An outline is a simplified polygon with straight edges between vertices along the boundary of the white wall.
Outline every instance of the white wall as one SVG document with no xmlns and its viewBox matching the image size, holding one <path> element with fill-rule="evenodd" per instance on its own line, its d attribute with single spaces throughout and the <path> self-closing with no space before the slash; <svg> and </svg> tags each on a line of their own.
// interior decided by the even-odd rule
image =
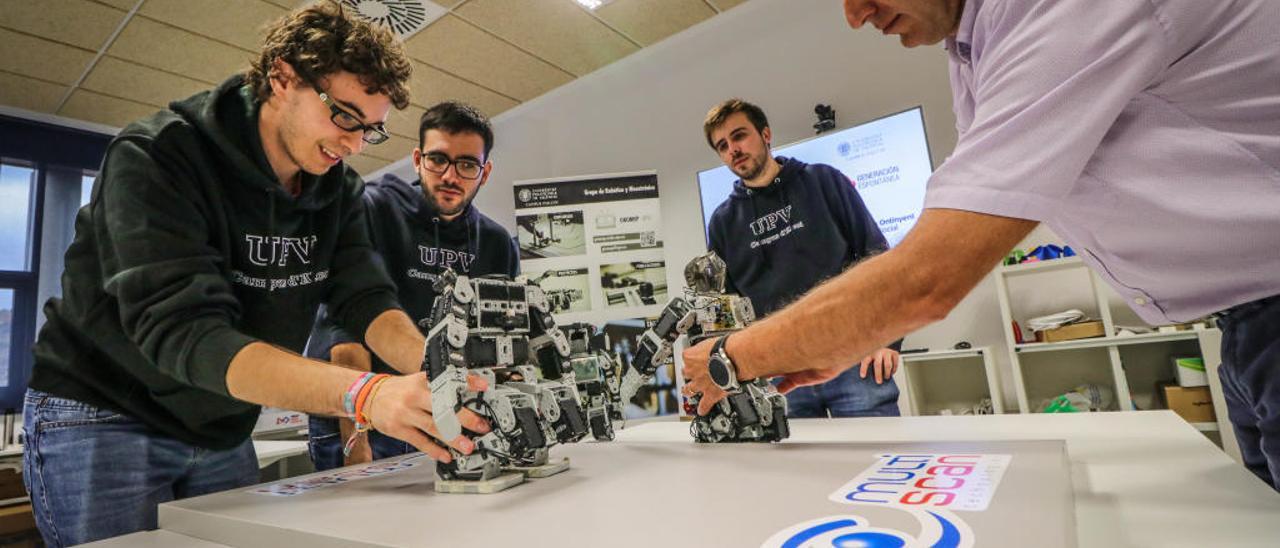
<svg viewBox="0 0 1280 548">
<path fill-rule="evenodd" d="M 705 143 L 700 124 L 708 108 L 722 100 L 736 95 L 760 105 L 769 116 L 777 145 L 813 136 L 814 104 L 831 104 L 838 113 L 837 125 L 844 127 L 922 104 L 935 167 L 953 150 L 956 138 L 945 52 L 940 46 L 910 50 L 872 30 L 853 31 L 846 26 L 840 3 L 833 0 L 751 0 L 738 7 L 494 118 L 496 138 L 493 176 L 475 202 L 481 210 L 514 231 L 514 213 L 511 183 L 518 180 L 654 169 L 658 171 L 667 261 L 670 287 L 683 287 L 682 265 L 705 250 L 695 173 L 719 165 L 719 159 Z M 1005 379 L 1010 377 L 994 283 L 988 278 L 943 321 L 909 336 L 905 347 L 945 349 L 964 339 L 977 346 L 991 344 Z M 392 170 L 404 178 L 415 177 L 405 161 Z M 1006 379 L 1006 401 L 1015 401 L 1012 387 Z"/>
</svg>

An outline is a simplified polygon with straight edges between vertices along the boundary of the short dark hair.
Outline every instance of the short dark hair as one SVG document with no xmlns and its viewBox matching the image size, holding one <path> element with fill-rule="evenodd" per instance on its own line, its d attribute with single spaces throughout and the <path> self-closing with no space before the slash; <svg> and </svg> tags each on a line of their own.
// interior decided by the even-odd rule
<svg viewBox="0 0 1280 548">
<path fill-rule="evenodd" d="M 770 126 L 764 111 L 758 106 L 735 97 L 724 101 L 712 108 L 708 113 L 703 124 L 704 132 L 708 145 L 714 149 L 715 146 L 711 139 L 712 132 L 724 124 L 728 117 L 740 112 L 744 113 L 759 133 Z"/>
<path fill-rule="evenodd" d="M 421 117 L 419 131 L 419 148 L 425 145 L 425 135 L 428 130 L 435 129 L 452 134 L 465 132 L 478 134 L 482 137 L 484 144 L 484 152 L 486 160 L 494 144 L 494 136 L 489 120 L 476 108 L 465 103 L 454 101 L 445 101 L 428 108 Z"/>
<path fill-rule="evenodd" d="M 408 87 L 412 66 L 398 38 L 382 25 L 374 25 L 349 15 L 338 2 L 322 1 L 289 13 L 267 26 L 262 52 L 245 73 L 246 82 L 253 88 L 258 101 L 265 102 L 271 95 L 270 77 L 276 59 L 288 63 L 304 83 L 315 86 L 324 77 L 342 71 L 353 73 L 364 86 L 367 93 L 387 95 L 398 110 L 409 106 L 410 95 Z"/>
</svg>

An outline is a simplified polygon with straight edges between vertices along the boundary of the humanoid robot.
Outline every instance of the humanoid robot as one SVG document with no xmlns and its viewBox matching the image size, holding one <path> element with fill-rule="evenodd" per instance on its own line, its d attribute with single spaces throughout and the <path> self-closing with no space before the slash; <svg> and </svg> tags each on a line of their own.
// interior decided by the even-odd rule
<svg viewBox="0 0 1280 548">
<path fill-rule="evenodd" d="M 765 379 L 739 382 L 722 344 L 724 336 L 744 328 L 756 318 L 749 299 L 724 292 L 725 264 L 713 251 L 695 258 L 686 266 L 685 275 L 688 286 L 684 296 L 673 299 L 662 312 L 654 326 L 643 333 L 636 353 L 622 380 L 622 397 L 625 402 L 670 359 L 675 342 L 683 335 L 691 345 L 709 338 L 721 338 L 713 351 L 709 366 L 714 381 L 729 394 L 706 415 L 698 416 L 694 412 L 701 396 L 696 396 L 685 402 L 686 413 L 696 416 L 691 425 L 691 435 L 700 442 L 780 441 L 789 437 L 789 426 L 786 417 L 786 399 Z"/>
<path fill-rule="evenodd" d="M 576 323 L 559 327 L 565 333 L 571 349 L 569 359 L 586 414 L 593 438 L 600 441 L 611 441 L 614 437 L 613 422 L 622 420 L 622 404 L 618 372 L 619 367 L 616 358 L 608 352 L 604 334 L 599 332 L 594 325 L 586 323 Z"/>
<path fill-rule="evenodd" d="M 432 410 L 442 439 L 452 439 L 464 432 L 454 413 L 465 407 L 490 421 L 494 430 L 482 435 L 470 431 L 477 448 L 470 456 L 454 451 L 452 463 L 437 463 L 436 491 L 477 493 L 496 492 L 519 483 L 526 477 L 544 477 L 568 469 L 567 459 L 551 462 L 548 449 L 555 444 L 577 442 L 589 432 L 570 359 L 570 346 L 563 332 L 556 327 L 544 292 L 537 284 L 500 275 L 472 278 L 445 271 L 436 283 L 438 297 L 425 327 L 429 327 L 423 365 L 432 391 Z M 467 378 L 470 373 L 487 379 L 489 388 L 478 392 L 469 390 Z"/>
</svg>

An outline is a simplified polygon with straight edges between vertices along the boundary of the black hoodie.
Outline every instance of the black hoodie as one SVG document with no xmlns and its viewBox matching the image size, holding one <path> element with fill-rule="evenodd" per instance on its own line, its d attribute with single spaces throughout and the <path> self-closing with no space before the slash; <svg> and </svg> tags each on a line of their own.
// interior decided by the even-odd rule
<svg viewBox="0 0 1280 548">
<path fill-rule="evenodd" d="M 729 198 L 713 212 L 708 230 L 711 248 L 727 263 L 727 289 L 750 298 L 757 315 L 764 316 L 776 311 L 828 278 L 838 274 L 851 264 L 887 249 L 887 242 L 858 194 L 846 176 L 831 166 L 778 157 L 782 169 L 772 183 L 762 188 L 750 188 L 738 180 Z"/>
<path fill-rule="evenodd" d="M 440 218 L 434 204 L 426 199 L 420 182 L 407 183 L 388 173 L 381 180 L 367 184 L 364 199 L 368 215 L 370 237 L 398 291 L 399 301 L 415 323 L 428 317 L 437 294 L 433 288 L 437 275 L 446 268 L 452 268 L 455 272 L 475 277 L 491 274 L 500 274 L 515 277 L 519 272 L 518 251 L 509 234 L 503 227 L 470 205 L 449 222 Z M 316 320 L 316 326 L 306 350 L 307 356 L 328 360 L 330 349 L 336 344 L 359 341 L 333 321 L 323 307 Z M 397 373 L 374 355 L 373 370 L 377 372 Z"/>
<path fill-rule="evenodd" d="M 31 388 L 130 415 L 164 434 L 210 450 L 231 448 L 246 440 L 255 424 L 260 407 L 231 398 L 224 379 L 231 360 L 245 345 L 258 340 L 294 351 L 303 350 L 318 305 L 328 302 L 343 325 L 361 335 L 376 316 L 397 306 L 393 288 L 368 242 L 359 175 L 343 164 L 318 177 L 303 173 L 300 196 L 291 197 L 277 180 L 264 154 L 258 129 L 259 106 L 239 75 L 212 90 L 203 92 L 126 127 L 109 145 L 89 204 L 77 216 L 75 238 L 66 255 L 62 299 L 52 299 L 44 308 L 47 320 L 36 343 Z"/>
</svg>

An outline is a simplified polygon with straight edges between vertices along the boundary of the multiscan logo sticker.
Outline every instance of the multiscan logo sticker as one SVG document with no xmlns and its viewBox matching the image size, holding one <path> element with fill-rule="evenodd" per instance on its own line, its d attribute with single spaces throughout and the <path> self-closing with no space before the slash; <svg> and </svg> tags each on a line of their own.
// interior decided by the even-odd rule
<svg viewBox="0 0 1280 548">
<path fill-rule="evenodd" d="M 893 547 L 970 548 L 975 545 L 976 538 L 969 526 L 951 511 L 986 511 L 1012 458 L 1009 454 L 885 454 L 878 456 L 877 462 L 830 495 L 827 499 L 840 504 L 897 509 L 912 514 L 920 524 L 918 533 L 873 527 L 867 519 L 851 514 L 830 516 L 791 526 L 770 537 L 761 548 Z"/>
<path fill-rule="evenodd" d="M 830 496 L 831 501 L 847 504 L 885 505 L 906 508 L 926 507 L 970 511 L 982 511 L 986 510 L 1003 475 L 1011 460 L 1011 455 L 939 454 L 891 454 L 880 456 L 880 460 Z"/>
<path fill-rule="evenodd" d="M 971 548 L 974 544 L 974 537 L 966 524 L 946 511 L 913 511 L 921 525 L 921 532 L 916 536 L 890 529 L 872 527 L 867 519 L 852 514 L 830 516 L 801 523 L 779 532 L 762 544 L 762 548 L 842 548 L 849 547 L 872 548 L 902 548 L 906 547 L 949 548 Z"/>
</svg>

